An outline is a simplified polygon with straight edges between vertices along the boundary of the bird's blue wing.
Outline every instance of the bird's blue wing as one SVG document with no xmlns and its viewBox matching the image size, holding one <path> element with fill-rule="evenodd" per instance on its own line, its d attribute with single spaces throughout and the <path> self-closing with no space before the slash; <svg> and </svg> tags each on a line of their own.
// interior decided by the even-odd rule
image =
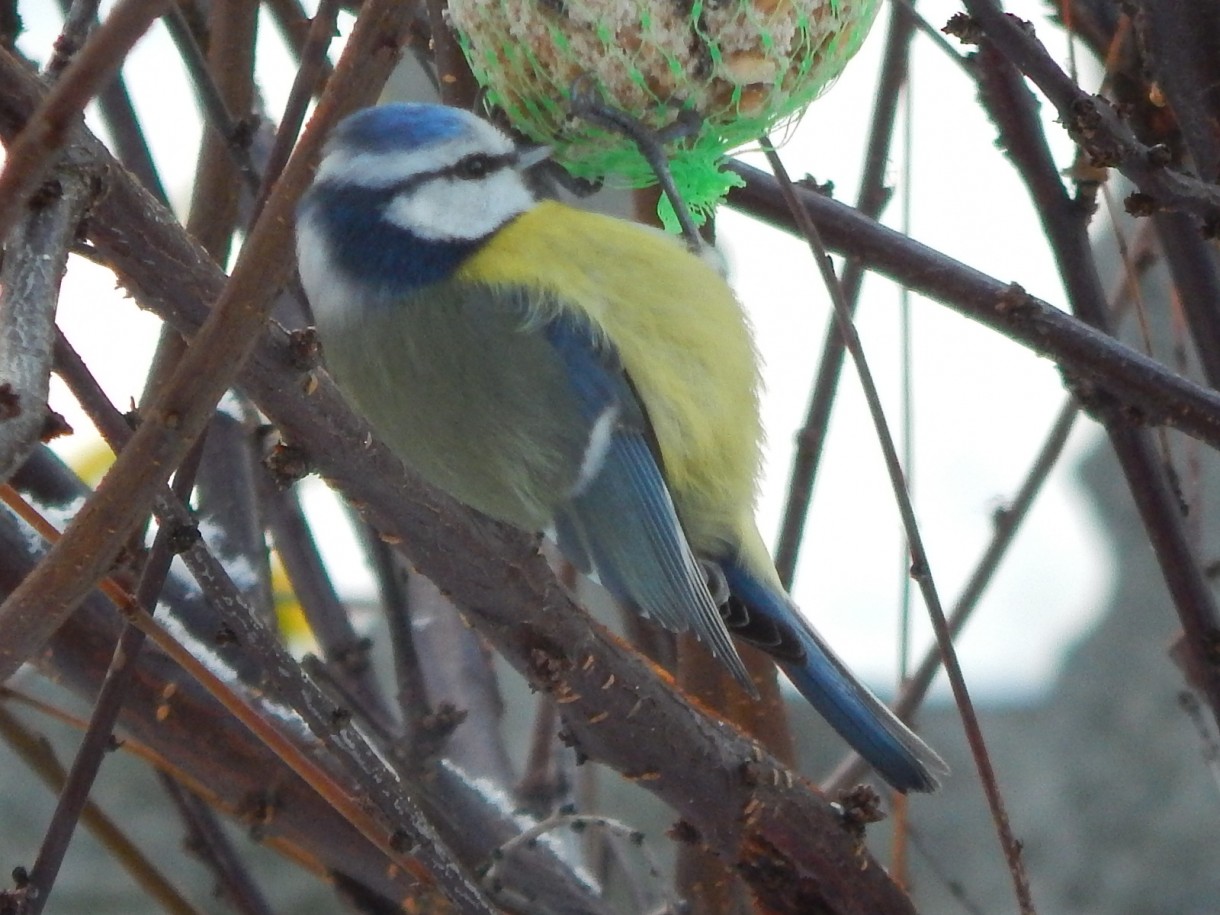
<svg viewBox="0 0 1220 915">
<path fill-rule="evenodd" d="M 578 564 L 592 564 L 604 586 L 618 598 L 672 631 L 692 630 L 749 691 L 752 685 L 686 539 L 650 440 L 648 419 L 613 351 L 603 342 L 595 340 L 586 322 L 574 315 L 551 319 L 542 330 L 564 367 L 590 434 L 580 479 L 554 520 L 561 549 Z"/>
<path fill-rule="evenodd" d="M 949 769 L 943 760 L 886 707 L 850 671 L 799 612 L 787 595 L 766 584 L 739 563 L 720 563 L 736 606 L 727 623 L 737 634 L 771 654 L 797 689 L 868 763 L 898 790 L 932 791 Z"/>
</svg>

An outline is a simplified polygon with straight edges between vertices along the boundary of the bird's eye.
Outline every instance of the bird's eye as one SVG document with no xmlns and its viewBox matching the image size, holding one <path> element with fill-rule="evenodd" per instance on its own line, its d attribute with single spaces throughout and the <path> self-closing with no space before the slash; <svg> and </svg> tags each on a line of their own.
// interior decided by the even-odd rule
<svg viewBox="0 0 1220 915">
<path fill-rule="evenodd" d="M 467 180 L 474 180 L 483 178 L 497 166 L 493 157 L 483 154 L 473 154 L 463 158 L 456 163 L 453 170 L 456 177 Z"/>
</svg>

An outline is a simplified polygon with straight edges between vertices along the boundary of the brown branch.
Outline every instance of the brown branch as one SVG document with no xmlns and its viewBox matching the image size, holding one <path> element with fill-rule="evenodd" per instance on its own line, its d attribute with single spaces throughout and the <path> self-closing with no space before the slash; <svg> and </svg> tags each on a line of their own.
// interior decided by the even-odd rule
<svg viewBox="0 0 1220 915">
<path fill-rule="evenodd" d="M 211 807 L 198 797 L 162 771 L 161 781 L 187 827 L 186 848 L 210 870 L 215 881 L 214 894 L 230 905 L 238 915 L 272 915 L 273 911 L 249 873 L 245 863 L 220 825 Z"/>
<path fill-rule="evenodd" d="M 64 6 L 64 23 L 60 34 L 54 44 L 52 57 L 45 69 L 46 74 L 52 81 L 61 74 L 72 58 L 83 45 L 89 31 L 96 23 L 100 0 L 80 0 Z"/>
<path fill-rule="evenodd" d="M 134 679 L 134 666 L 145 640 L 144 633 L 130 625 L 124 625 L 119 634 L 108 669 L 99 689 L 88 724 L 68 773 L 24 891 L 26 895 L 25 915 L 39 915 L 44 909 L 89 795 L 101 767 L 104 755 L 110 748 L 114 727 Z M 174 554 L 172 546 L 178 531 L 172 526 L 162 526 L 158 530 L 142 569 L 135 596 L 136 603 L 150 614 L 155 608 L 167 577 Z M 202 450 L 196 445 L 175 473 L 174 490 L 179 499 L 190 492 Z"/>
<path fill-rule="evenodd" d="M 94 160 L 76 146 L 55 157 L 58 161 L 41 193 L 24 206 L 17 207 L 22 217 L 5 240 L 3 266 L 0 270 L 0 481 L 7 480 L 40 441 L 48 418 L 47 406 L 54 325 L 61 280 L 80 223 L 91 204 L 100 180 Z"/>
<path fill-rule="evenodd" d="M 306 67 L 309 54 L 307 48 L 310 42 L 309 34 L 321 13 L 322 3 L 319 4 L 319 11 L 312 19 L 306 15 L 300 0 L 265 0 L 264 6 L 268 8 L 277 27 L 298 63 L 298 70 Z M 323 56 L 318 87 L 319 91 L 329 79 L 334 69 Z M 338 7 L 344 0 L 338 0 L 333 5 Z M 329 5 L 332 0 L 325 0 Z"/>
<path fill-rule="evenodd" d="M 587 755 L 607 762 L 675 806 L 719 857 L 744 871 L 760 893 L 788 903 L 776 911 L 802 911 L 801 905 L 822 904 L 831 912 L 909 912 L 909 903 L 876 865 L 859 872 L 860 851 L 853 837 L 844 833 L 836 812 L 745 739 L 691 711 L 667 684 L 653 679 L 639 657 L 591 626 L 559 587 L 529 537 L 473 518 L 467 510 L 403 477 L 401 464 L 370 437 L 367 424 L 350 413 L 324 375 L 311 380 L 299 366 L 290 336 L 273 326 L 263 338 L 243 376 L 243 385 L 292 442 L 307 447 L 316 467 L 366 509 L 382 531 L 402 543 L 422 572 L 443 585 L 472 621 L 537 686 L 558 693 L 571 737 Z M 114 265 L 124 285 L 189 335 L 202 323 L 224 280 L 218 269 L 143 190 L 118 174 L 92 227 L 93 238 Z M 146 255 L 151 245 L 159 253 L 151 270 Z"/>
<path fill-rule="evenodd" d="M 202 915 L 178 891 L 170 879 L 160 872 L 118 825 L 92 801 L 86 801 L 81 813 L 81 821 L 100 843 L 130 875 L 134 883 L 144 889 L 155 902 L 172 915 Z M 56 792 L 62 791 L 67 776 L 63 766 L 59 763 L 45 738 L 31 732 L 9 711 L 0 704 L 0 739 L 36 773 L 41 780 Z"/>
<path fill-rule="evenodd" d="M 238 818 L 255 836 L 316 873 L 341 872 L 389 900 L 418 899 L 427 891 L 409 869 L 389 864 L 395 859 L 360 835 L 313 787 L 303 781 L 200 686 L 156 650 L 145 650 L 136 661 L 136 684 L 123 712 L 123 728 L 130 737 L 123 745 L 161 768 L 215 806 Z M 472 872 L 485 865 L 493 850 L 521 830 L 510 811 L 497 809 L 480 789 L 443 765 L 415 784 L 421 801 Z M 105 670 L 118 626 L 113 606 L 94 593 L 57 633 L 37 661 L 44 671 L 80 695 L 91 698 Z M 505 893 L 535 899 L 537 907 L 514 908 L 524 914 L 539 911 L 606 915 L 587 887 L 545 848 L 535 850 L 530 871 L 514 871 L 504 876 Z M 85 489 L 45 448 L 16 478 L 38 503 L 61 515 L 80 501 Z M 27 531 L 18 528 L 9 513 L 0 513 L 0 593 L 8 591 L 27 574 L 35 559 Z M 192 647 L 204 657 L 233 649 L 232 640 L 218 641 L 213 629 L 195 627 L 203 638 Z M 174 619 L 189 618 L 191 593 L 180 586 L 163 596 Z M 263 711 L 273 720 L 280 720 L 279 705 Z M 251 700 L 261 705 L 266 695 L 260 689 Z"/>
<path fill-rule="evenodd" d="M 822 234 L 829 249 L 858 257 L 875 271 L 1057 362 L 1064 371 L 1097 385 L 1116 399 L 1132 421 L 1171 426 L 1215 448 L 1220 448 L 1220 393 L 1183 378 L 1159 363 L 1031 294 L 1015 283 L 1006 283 L 988 276 L 906 236 L 866 218 L 848 206 L 798 186 L 797 194 Z M 728 204 L 787 231 L 794 231 L 793 221 L 781 199 L 774 179 L 759 170 L 734 161 L 729 168 L 746 179 L 746 186 L 730 190 Z"/>
<path fill-rule="evenodd" d="M 507 789 L 514 781 L 513 769 L 501 729 L 504 707 L 491 657 L 483 640 L 466 624 L 450 597 L 423 574 L 411 573 L 406 579 L 406 597 L 413 619 L 429 621 L 413 631 L 413 642 L 432 717 L 448 708 L 464 717 L 460 724 L 446 726 L 442 715 L 440 734 L 430 733 L 438 724 L 420 729 L 419 710 L 404 709 L 404 714 L 413 715 L 412 756 L 435 754 L 443 746 L 445 755 L 470 776 L 485 778 Z"/>
<path fill-rule="evenodd" d="M 370 658 L 371 646 L 368 639 L 357 633 L 328 575 L 295 491 L 279 491 L 264 472 L 260 489 L 260 500 L 275 547 L 309 627 L 327 662 L 329 674 L 340 683 L 362 716 L 377 721 L 382 732 L 391 730 L 393 726 L 388 708 L 376 681 Z"/>
<path fill-rule="evenodd" d="M 169 0 L 122 0 L 111 12 L 104 24 L 95 30 L 60 78 L 42 100 L 38 111 L 32 114 L 20 134 L 9 144 L 3 170 L 0 174 L 0 237 L 8 234 L 24 210 L 22 204 L 35 190 L 56 160 L 54 153 L 65 144 L 73 127 L 78 124 L 85 106 L 111 78 L 130 49 L 168 4 Z"/>
<path fill-rule="evenodd" d="M 469 110 L 477 97 L 479 88 L 462 53 L 457 40 L 447 21 L 447 0 L 424 0 L 432 39 L 432 58 L 435 63 L 440 97 L 445 104 Z"/>
<path fill-rule="evenodd" d="M 1094 166 L 1114 167 L 1162 205 L 1190 213 L 1209 224 L 1220 225 L 1220 186 L 1203 181 L 1191 174 L 1169 167 L 1163 156 L 1137 138 L 1118 110 L 1107 99 L 1085 93 L 1055 61 L 1034 34 L 1030 24 L 1004 12 L 996 0 L 963 0 L 973 22 L 958 22 L 954 30 L 972 37 L 975 26 L 983 31 L 999 53 L 1038 86 L 1056 108 L 1061 122 L 1071 137 L 1085 152 Z"/>
<path fill-rule="evenodd" d="M 209 13 L 209 39 L 205 74 L 199 74 L 198 82 L 206 81 L 226 117 L 249 124 L 254 98 L 255 41 L 259 6 L 244 0 L 213 0 Z M 237 227 L 241 179 L 232 150 L 239 138 L 223 131 L 234 131 L 233 123 L 218 125 L 211 123 L 205 126 L 196 171 L 187 227 L 220 265 L 227 262 L 233 233 Z M 242 170 L 250 169 L 248 150 L 242 147 L 245 154 Z M 175 11 L 166 22 L 177 22 L 182 13 Z"/>
<path fill-rule="evenodd" d="M 233 86 L 224 87 L 214 74 L 183 7 L 175 6 L 166 16 L 164 22 L 199 99 L 206 127 L 204 138 L 207 160 L 201 162 L 201 172 L 217 173 L 216 168 L 225 168 L 224 158 L 228 158 L 251 195 L 258 192 L 260 177 L 251 157 L 251 122 L 233 113 L 229 100 Z M 234 64 L 245 49 L 222 46 L 218 60 Z M 241 28 L 231 32 L 223 26 L 218 37 L 226 45 L 240 43 Z M 222 189 L 225 195 L 236 199 L 239 188 L 235 185 Z M 202 189 L 196 186 L 196 198 Z"/>
<path fill-rule="evenodd" d="M 1214 716 L 1220 721 L 1220 668 L 1214 647 L 1220 643 L 1220 612 L 1187 532 L 1177 496 L 1148 432 L 1134 424 L 1124 409 L 1105 393 L 1082 384 L 1077 392 L 1104 424 L 1186 634 L 1187 658 L 1191 676 L 1208 698 Z M 1034 202 L 1075 314 L 1105 333 L 1109 328 L 1108 308 L 1087 233 L 1090 211 L 1067 195 L 1037 118 L 1037 102 L 1016 69 L 986 38 L 979 57 L 980 98 L 999 129 L 1001 141 Z"/>
<path fill-rule="evenodd" d="M 1016 898 L 1022 915 L 1033 915 L 1034 909 L 1028 878 L 1021 856 L 1021 844 L 1015 837 L 974 704 L 969 692 L 939 595 L 903 471 L 860 340 L 833 270 L 832 261 L 812 220 L 802 207 L 780 158 L 768 139 L 764 137 L 763 147 L 789 209 L 816 260 L 832 301 L 841 336 L 855 366 L 882 454 L 904 531 L 911 564 L 911 576 L 919 586 L 971 753 L 985 794 L 996 832 L 1013 880 Z"/>
<path fill-rule="evenodd" d="M 214 406 L 256 344 L 276 292 L 289 276 L 292 253 L 292 210 L 309 179 L 324 136 L 341 115 L 371 99 L 397 60 L 408 17 L 401 4 L 385 0 L 367 3 L 311 125 L 241 253 L 236 267 L 203 327 L 154 404 L 145 411 L 140 428 L 94 494 L 33 574 L 0 605 L 0 627 L 6 637 L 0 649 L 0 681 L 8 678 L 20 663 L 35 653 L 95 582 L 105 575 L 124 542 L 146 514 L 161 483 L 206 425 Z M 85 57 L 100 29 L 55 88 L 68 84 L 75 68 Z M 12 198 L 4 195 L 4 177 L 0 174 L 0 201 L 8 200 L 10 213 Z"/>
<path fill-rule="evenodd" d="M 168 203 L 168 199 L 160 180 L 124 81 L 120 71 L 100 89 L 96 99 L 100 113 L 112 140 L 117 156 L 158 199 Z M 66 18 L 73 7 L 73 0 L 59 0 L 59 6 Z M 89 26 L 97 28 L 96 18 Z"/>
<path fill-rule="evenodd" d="M 339 0 L 321 0 L 311 22 L 305 39 L 298 51 L 301 62 L 296 75 L 263 172 L 262 184 L 254 205 L 251 222 L 256 221 L 287 161 L 299 134 L 307 109 L 316 89 L 324 84 L 329 75 L 328 49 L 334 36 Z"/>
</svg>

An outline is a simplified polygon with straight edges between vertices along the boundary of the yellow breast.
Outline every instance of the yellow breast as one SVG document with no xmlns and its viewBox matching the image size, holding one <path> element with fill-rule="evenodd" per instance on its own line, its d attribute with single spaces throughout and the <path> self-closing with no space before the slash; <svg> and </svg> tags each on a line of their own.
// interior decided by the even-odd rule
<svg viewBox="0 0 1220 915">
<path fill-rule="evenodd" d="M 551 316 L 545 310 L 576 309 L 614 345 L 650 417 L 659 444 L 669 487 L 694 549 L 712 556 L 738 544 L 742 529 L 751 530 L 761 435 L 758 408 L 758 365 L 747 321 L 730 288 L 716 272 L 677 241 L 643 226 L 545 201 L 507 225 L 459 269 L 457 280 L 537 289 L 541 319 Z"/>
</svg>

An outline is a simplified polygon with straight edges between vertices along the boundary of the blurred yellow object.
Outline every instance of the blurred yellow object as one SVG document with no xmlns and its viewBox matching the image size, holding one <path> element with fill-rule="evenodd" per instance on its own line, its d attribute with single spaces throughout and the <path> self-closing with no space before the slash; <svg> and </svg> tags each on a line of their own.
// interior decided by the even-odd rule
<svg viewBox="0 0 1220 915">
<path fill-rule="evenodd" d="M 277 623 L 284 642 L 294 656 L 318 652 L 318 646 L 283 565 L 277 553 L 273 550 L 271 554 L 271 564 L 272 592 Z"/>
<path fill-rule="evenodd" d="M 86 434 L 76 433 L 69 438 L 62 439 L 64 446 L 56 449 L 67 465 L 90 487 L 96 486 L 114 461 L 114 454 L 106 443 L 95 432 Z"/>
</svg>

